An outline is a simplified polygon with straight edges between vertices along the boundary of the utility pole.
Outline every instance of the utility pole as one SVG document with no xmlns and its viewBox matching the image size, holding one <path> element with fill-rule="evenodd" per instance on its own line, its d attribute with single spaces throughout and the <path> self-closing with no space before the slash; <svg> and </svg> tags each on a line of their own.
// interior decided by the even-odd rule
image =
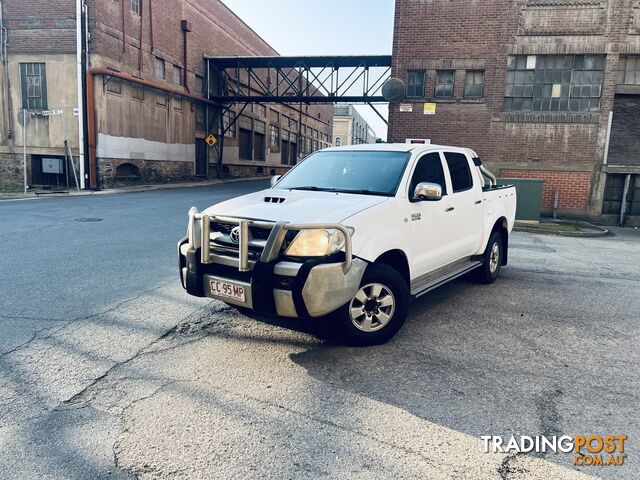
<svg viewBox="0 0 640 480">
<path fill-rule="evenodd" d="M 27 109 L 23 107 L 23 166 L 24 188 L 24 193 L 27 194 L 27 155 L 26 151 L 27 133 Z"/>
</svg>

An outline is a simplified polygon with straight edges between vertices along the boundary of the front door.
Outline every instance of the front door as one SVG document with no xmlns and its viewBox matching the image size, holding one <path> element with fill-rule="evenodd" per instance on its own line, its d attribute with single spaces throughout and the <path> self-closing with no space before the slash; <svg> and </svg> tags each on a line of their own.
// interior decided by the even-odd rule
<svg viewBox="0 0 640 480">
<path fill-rule="evenodd" d="M 196 156 L 195 161 L 195 176 L 207 176 L 207 145 L 204 139 L 196 138 L 195 145 L 195 152 Z"/>
<path fill-rule="evenodd" d="M 438 152 L 432 152 L 424 155 L 419 159 L 413 172 L 408 192 L 411 229 L 412 263 L 412 275 L 414 279 L 422 276 L 457 259 L 451 245 L 455 240 L 454 236 L 455 228 L 453 217 L 447 209 L 449 197 L 449 188 L 446 183 L 443 161 Z M 413 193 L 417 184 L 423 182 L 438 183 L 442 189 L 442 199 L 437 201 L 421 200 L 413 198 Z"/>
</svg>

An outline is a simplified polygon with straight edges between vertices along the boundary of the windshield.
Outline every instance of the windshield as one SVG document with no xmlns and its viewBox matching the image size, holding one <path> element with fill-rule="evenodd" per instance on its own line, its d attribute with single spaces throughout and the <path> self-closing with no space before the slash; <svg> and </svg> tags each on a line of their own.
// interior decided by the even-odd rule
<svg viewBox="0 0 640 480">
<path fill-rule="evenodd" d="M 338 150 L 334 151 L 322 151 L 312 154 L 282 178 L 275 188 L 284 189 L 314 190 L 389 196 L 394 196 L 404 170 L 410 156 L 410 152 L 388 151 L 369 151 Z"/>
</svg>

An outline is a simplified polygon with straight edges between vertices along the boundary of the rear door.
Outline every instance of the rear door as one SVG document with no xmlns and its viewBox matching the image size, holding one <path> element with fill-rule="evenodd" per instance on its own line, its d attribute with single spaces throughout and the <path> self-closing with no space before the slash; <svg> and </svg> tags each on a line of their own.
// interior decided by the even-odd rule
<svg viewBox="0 0 640 480">
<path fill-rule="evenodd" d="M 473 255 L 476 251 L 481 240 L 483 224 L 482 188 L 476 175 L 472 175 L 472 168 L 475 168 L 470 157 L 464 153 L 444 151 L 443 154 L 450 180 L 451 192 L 447 197 L 445 211 L 448 216 L 452 230 L 451 247 L 451 254 L 457 259 Z"/>
<path fill-rule="evenodd" d="M 412 174 L 408 194 L 410 215 L 408 219 L 411 225 L 412 269 L 414 279 L 422 277 L 426 274 L 455 260 L 455 253 L 451 246 L 455 239 L 456 230 L 453 216 L 446 211 L 449 197 L 449 187 L 447 186 L 445 173 L 446 165 L 438 152 L 430 152 L 419 158 Z M 442 199 L 438 201 L 419 200 L 412 197 L 417 184 L 423 182 L 437 183 L 442 187 Z"/>
</svg>

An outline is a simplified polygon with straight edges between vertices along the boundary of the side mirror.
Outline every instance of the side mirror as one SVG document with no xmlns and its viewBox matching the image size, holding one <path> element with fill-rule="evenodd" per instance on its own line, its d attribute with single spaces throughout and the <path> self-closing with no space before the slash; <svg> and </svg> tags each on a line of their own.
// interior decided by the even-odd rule
<svg viewBox="0 0 640 480">
<path fill-rule="evenodd" d="M 272 187 L 278 182 L 281 177 L 281 175 L 275 175 L 271 177 L 270 182 L 270 186 Z"/>
<path fill-rule="evenodd" d="M 439 184 L 427 182 L 420 182 L 416 187 L 414 193 L 414 198 L 421 200 L 434 201 L 439 201 L 442 197 L 442 188 Z"/>
</svg>

